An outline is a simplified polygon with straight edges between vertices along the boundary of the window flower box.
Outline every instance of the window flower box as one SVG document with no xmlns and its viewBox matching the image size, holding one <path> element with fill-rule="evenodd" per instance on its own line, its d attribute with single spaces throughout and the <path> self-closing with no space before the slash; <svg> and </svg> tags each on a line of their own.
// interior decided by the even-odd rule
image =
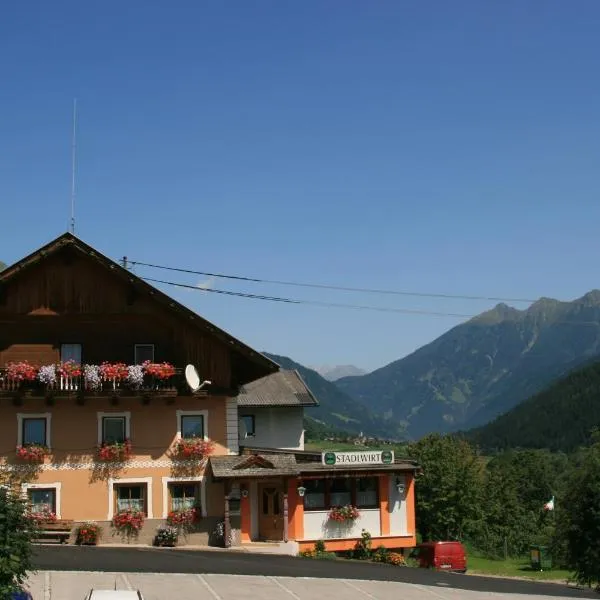
<svg viewBox="0 0 600 600">
<path fill-rule="evenodd" d="M 212 454 L 214 448 L 214 444 L 212 441 L 199 438 L 193 438 L 189 439 L 179 439 L 175 445 L 175 455 L 180 458 L 185 459 L 200 460 Z"/>
<path fill-rule="evenodd" d="M 102 533 L 102 527 L 94 522 L 85 522 L 77 527 L 75 532 L 76 534 L 76 545 L 97 545 Z"/>
<path fill-rule="evenodd" d="M 174 510 L 170 512 L 167 517 L 167 525 L 171 527 L 184 528 L 189 528 L 199 520 L 201 512 L 197 507 L 185 510 Z"/>
<path fill-rule="evenodd" d="M 145 361 L 142 366 L 145 375 L 152 377 L 156 379 L 164 381 L 169 379 L 175 375 L 175 367 L 169 363 L 165 362 L 161 363 L 153 363 L 149 361 Z"/>
<path fill-rule="evenodd" d="M 12 362 L 7 364 L 7 378 L 14 382 L 35 381 L 38 372 L 38 368 L 32 365 L 27 361 L 22 361 L 18 362 Z"/>
<path fill-rule="evenodd" d="M 25 461 L 34 462 L 42 462 L 49 453 L 49 449 L 43 445 L 31 444 L 32 445 L 17 446 L 16 450 L 16 454 L 17 458 Z"/>
<path fill-rule="evenodd" d="M 132 454 L 132 446 L 130 440 L 126 440 L 122 443 L 104 443 L 98 448 L 97 457 L 100 461 L 107 462 L 122 462 L 131 458 Z"/>
<path fill-rule="evenodd" d="M 47 524 L 53 524 L 57 522 L 57 515 L 53 511 L 48 508 L 46 508 L 40 511 L 33 511 L 29 513 L 30 519 L 34 522 L 37 527 Z"/>
<path fill-rule="evenodd" d="M 355 507 L 351 505 L 347 505 L 340 507 L 335 507 L 330 510 L 328 517 L 330 520 L 342 523 L 355 521 L 360 515 L 359 510 Z"/>
<path fill-rule="evenodd" d="M 121 511 L 112 518 L 112 527 L 119 533 L 128 537 L 137 536 L 143 525 L 145 518 L 144 514 L 138 511 L 127 510 L 125 511 Z"/>
</svg>

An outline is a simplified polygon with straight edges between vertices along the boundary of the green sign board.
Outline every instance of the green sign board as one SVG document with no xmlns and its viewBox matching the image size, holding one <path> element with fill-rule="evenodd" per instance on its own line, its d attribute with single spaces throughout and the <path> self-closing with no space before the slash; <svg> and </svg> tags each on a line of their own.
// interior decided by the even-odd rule
<svg viewBox="0 0 600 600">
<path fill-rule="evenodd" d="M 373 451 L 341 452 L 328 451 L 322 453 L 322 463 L 327 466 L 338 466 L 345 465 L 350 466 L 373 465 L 386 465 L 393 464 L 394 460 L 394 452 L 390 450 L 379 451 L 379 450 Z"/>
</svg>

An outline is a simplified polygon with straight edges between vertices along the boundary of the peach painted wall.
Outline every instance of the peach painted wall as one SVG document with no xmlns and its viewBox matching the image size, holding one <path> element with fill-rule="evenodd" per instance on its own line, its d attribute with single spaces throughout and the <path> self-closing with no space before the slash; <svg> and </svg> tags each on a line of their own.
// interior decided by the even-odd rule
<svg viewBox="0 0 600 600">
<path fill-rule="evenodd" d="M 177 427 L 176 410 L 207 411 L 209 416 L 205 423 L 206 433 L 216 444 L 214 454 L 227 454 L 226 442 L 225 397 L 177 398 L 170 405 L 163 399 L 151 399 L 149 405 L 143 405 L 141 399 L 122 399 L 114 406 L 109 398 L 87 398 L 82 407 L 72 399 L 57 398 L 53 406 L 48 406 L 43 399 L 25 399 L 22 406 L 14 406 L 10 400 L 0 401 L 0 462 L 15 464 L 15 449 L 17 442 L 17 414 L 51 413 L 51 435 L 52 456 L 46 459 L 46 463 L 52 463 L 52 468 L 39 469 L 30 483 L 61 483 L 61 517 L 65 519 L 84 520 L 107 520 L 109 493 L 108 476 L 94 482 L 91 468 L 98 439 L 98 423 L 97 412 L 111 413 L 130 412 L 133 455 L 129 466 L 111 474 L 114 479 L 152 478 L 153 518 L 163 518 L 163 477 L 182 476 L 171 468 L 167 452 L 176 437 Z M 207 476 L 203 482 L 206 487 L 206 508 L 208 516 L 223 516 L 223 484 L 212 484 Z M 190 474 L 194 477 L 204 476 L 204 470 L 200 467 Z M 87 468 L 73 469 L 79 463 L 86 463 Z M 0 470 L 0 478 L 7 472 Z"/>
</svg>

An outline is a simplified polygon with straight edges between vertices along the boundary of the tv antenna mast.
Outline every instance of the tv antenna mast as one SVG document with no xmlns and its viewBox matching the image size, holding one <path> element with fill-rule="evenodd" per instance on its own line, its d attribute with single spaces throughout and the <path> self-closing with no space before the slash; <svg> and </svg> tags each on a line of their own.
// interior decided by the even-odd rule
<svg viewBox="0 0 600 600">
<path fill-rule="evenodd" d="M 72 143 L 72 169 L 71 192 L 71 209 L 70 230 L 73 235 L 75 232 L 75 207 L 76 189 L 75 185 L 76 181 L 76 133 L 77 111 L 77 101 L 75 97 L 73 101 L 73 120 Z"/>
</svg>

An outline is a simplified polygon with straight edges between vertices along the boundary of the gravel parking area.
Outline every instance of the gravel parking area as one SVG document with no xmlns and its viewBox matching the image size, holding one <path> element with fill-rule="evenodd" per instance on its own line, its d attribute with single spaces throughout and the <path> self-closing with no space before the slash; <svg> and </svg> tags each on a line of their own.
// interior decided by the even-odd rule
<svg viewBox="0 0 600 600">
<path fill-rule="evenodd" d="M 527 598 L 533 600 L 550 600 L 550 596 L 493 593 L 398 582 L 333 579 L 304 578 L 239 575 L 86 572 L 52 571 L 40 571 L 30 578 L 30 590 L 35 600 L 83 600 L 90 588 L 109 589 L 137 589 L 141 591 L 145 600 L 283 600 L 399 600 L 477 600 L 491 597 L 515 600 Z"/>
</svg>

